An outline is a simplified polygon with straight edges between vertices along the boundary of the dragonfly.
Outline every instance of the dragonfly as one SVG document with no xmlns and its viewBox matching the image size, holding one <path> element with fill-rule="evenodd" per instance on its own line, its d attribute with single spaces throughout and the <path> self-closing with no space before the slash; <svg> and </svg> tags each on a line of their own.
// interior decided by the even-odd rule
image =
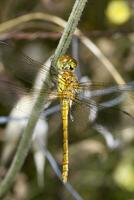
<svg viewBox="0 0 134 200">
<path fill-rule="evenodd" d="M 69 133 L 68 132 L 69 121 L 69 117 L 73 118 L 71 111 L 73 104 L 77 104 L 81 107 L 91 111 L 90 117 L 92 122 L 96 120 L 97 110 L 97 109 L 102 110 L 107 110 L 108 113 L 111 113 L 111 107 L 113 107 L 112 103 L 115 104 L 111 100 L 112 104 L 98 103 L 92 99 L 97 98 L 100 96 L 110 95 L 114 93 L 118 93 L 116 94 L 123 93 L 129 91 L 133 91 L 134 87 L 134 82 L 131 82 L 127 84 L 115 86 L 107 87 L 107 84 L 100 83 L 94 82 L 96 83 L 86 82 L 79 82 L 79 81 L 76 74 L 75 75 L 75 71 L 77 67 L 77 62 L 74 58 L 69 55 L 63 55 L 58 58 L 56 66 L 58 70 L 58 72 L 55 76 L 56 80 L 56 92 L 50 91 L 49 92 L 50 96 L 52 95 L 59 99 L 61 108 L 61 112 L 63 128 L 63 152 L 62 175 L 62 179 L 65 184 L 68 180 L 68 176 L 69 168 L 68 169 L 69 161 L 68 137 Z M 25 63 L 32 65 L 37 65 L 37 62 L 28 57 L 23 54 L 21 56 L 21 60 Z M 2 48 L 6 50 L 11 49 L 10 45 L 7 44 L 3 42 L 1 42 L 1 44 Z M 120 110 L 115 108 L 115 111 L 118 110 L 129 117 L 131 117 L 133 122 L 133 116 L 129 115 L 126 110 Z M 116 101 L 115 105 L 118 104 Z M 47 92 L 49 91 L 45 91 L 43 92 Z M 17 58 L 14 59 L 17 60 Z"/>
</svg>

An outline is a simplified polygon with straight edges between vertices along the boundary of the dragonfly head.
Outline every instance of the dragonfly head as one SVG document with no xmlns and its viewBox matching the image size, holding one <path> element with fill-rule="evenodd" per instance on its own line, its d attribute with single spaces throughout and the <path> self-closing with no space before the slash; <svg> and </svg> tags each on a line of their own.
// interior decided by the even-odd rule
<svg viewBox="0 0 134 200">
<path fill-rule="evenodd" d="M 57 63 L 58 69 L 63 70 L 69 70 L 74 71 L 77 66 L 77 61 L 73 58 L 71 56 L 65 55 L 63 55 L 59 57 Z"/>
</svg>

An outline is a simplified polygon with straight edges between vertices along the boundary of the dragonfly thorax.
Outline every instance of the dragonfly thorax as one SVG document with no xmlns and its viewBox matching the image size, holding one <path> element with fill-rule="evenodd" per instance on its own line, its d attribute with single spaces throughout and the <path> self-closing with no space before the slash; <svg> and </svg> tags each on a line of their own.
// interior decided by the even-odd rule
<svg viewBox="0 0 134 200">
<path fill-rule="evenodd" d="M 73 100 L 75 97 L 76 91 L 77 93 L 77 88 L 79 84 L 77 78 L 73 72 L 69 70 L 65 70 L 67 71 L 62 71 L 59 73 L 58 80 L 58 93 L 60 98 L 63 98 Z"/>
</svg>

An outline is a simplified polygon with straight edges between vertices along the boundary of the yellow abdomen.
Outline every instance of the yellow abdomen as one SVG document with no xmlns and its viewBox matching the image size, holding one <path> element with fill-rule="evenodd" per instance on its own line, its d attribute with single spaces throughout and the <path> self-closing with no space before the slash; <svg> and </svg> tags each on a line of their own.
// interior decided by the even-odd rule
<svg viewBox="0 0 134 200">
<path fill-rule="evenodd" d="M 64 71 L 60 73 L 58 77 L 58 94 L 60 99 L 62 115 L 63 129 L 63 161 L 62 178 L 64 183 L 68 182 L 67 181 L 68 173 L 68 161 L 69 163 L 68 154 L 68 116 L 70 104 L 70 100 L 71 102 L 75 97 L 74 86 L 78 85 L 78 82 L 74 74 L 70 71 Z"/>
</svg>

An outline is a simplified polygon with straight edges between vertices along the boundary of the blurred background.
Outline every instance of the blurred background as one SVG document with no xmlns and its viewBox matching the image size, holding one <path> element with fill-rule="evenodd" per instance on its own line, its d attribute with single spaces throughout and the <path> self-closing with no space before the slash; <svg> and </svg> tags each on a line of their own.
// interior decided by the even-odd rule
<svg viewBox="0 0 134 200">
<path fill-rule="evenodd" d="M 116 110 L 114 116 L 111 107 L 105 117 L 100 115 L 101 120 L 96 121 L 95 126 L 89 126 L 89 117 L 85 110 L 79 106 L 71 111 L 75 121 L 69 121 L 69 184 L 65 187 L 59 179 L 56 173 L 60 174 L 57 168 L 61 169 L 62 163 L 62 125 L 58 101 L 51 104 L 44 112 L 36 128 L 35 133 L 37 139 L 33 139 L 32 146 L 21 171 L 17 176 L 15 181 L 5 200 L 41 200 L 45 199 L 50 200 L 70 200 L 74 199 L 95 200 L 130 200 L 134 199 L 134 138 L 133 119 L 127 113 L 133 114 L 131 107 L 133 104 L 133 94 L 131 91 L 131 98 L 124 102 L 123 107 L 119 107 L 121 110 L 125 108 L 126 114 L 122 112 L 117 113 Z M 41 75 L 43 71 L 39 72 L 42 63 L 46 62 L 53 54 L 56 48 L 63 31 L 63 27 L 56 24 L 53 20 L 52 16 L 56 16 L 67 21 L 75 1 L 70 0 L 66 1 L 58 0 L 35 0 L 31 1 L 23 0 L 0 0 L 0 22 L 5 23 L 9 21 L 8 27 L 12 22 L 8 20 L 16 19 L 20 16 L 40 12 L 51 15 L 47 18 L 43 20 L 39 19 L 34 19 L 23 23 L 20 21 L 16 27 L 5 28 L 2 32 L 2 27 L 0 23 L 0 40 L 6 42 L 8 45 L 0 44 L 0 159 L 0 179 L 2 180 L 6 173 L 13 159 L 17 147 L 27 121 L 34 97 L 32 93 L 32 87 L 37 88 L 33 91 L 38 93 L 39 87 L 38 83 L 42 80 Z M 92 41 L 109 60 L 113 64 L 120 75 L 127 83 L 133 81 L 134 75 L 134 61 L 133 57 L 134 49 L 133 45 L 134 41 L 134 15 L 134 0 L 89 0 L 87 3 L 78 27 L 86 37 L 91 39 Z M 73 56 L 78 62 L 78 66 L 77 74 L 80 81 L 84 80 L 97 83 L 100 88 L 104 85 L 117 85 L 113 74 L 111 74 L 103 64 L 101 58 L 97 60 L 96 55 L 83 44 L 78 37 L 74 36 L 70 47 L 67 53 Z M 23 55 L 21 52 L 37 61 L 34 62 Z M 113 95 L 109 94 L 110 98 L 117 98 Z M 42 147 L 37 141 L 42 141 Z M 102 127 L 98 126 L 102 120 Z M 102 102 L 104 99 L 98 100 Z"/>
</svg>

